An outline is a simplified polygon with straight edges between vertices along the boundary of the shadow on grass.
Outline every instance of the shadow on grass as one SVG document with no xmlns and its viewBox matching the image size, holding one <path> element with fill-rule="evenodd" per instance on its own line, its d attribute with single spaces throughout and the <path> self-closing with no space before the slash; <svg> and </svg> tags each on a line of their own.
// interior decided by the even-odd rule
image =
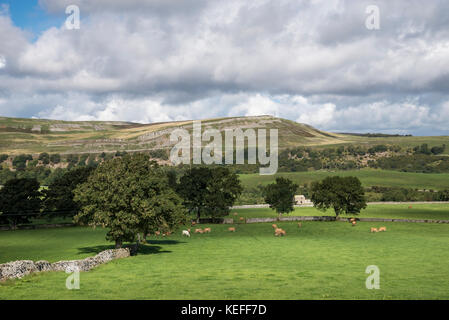
<svg viewBox="0 0 449 320">
<path fill-rule="evenodd" d="M 138 249 L 137 254 L 151 254 L 168 253 L 173 252 L 168 250 L 162 250 L 161 251 L 162 247 L 158 245 L 171 245 L 183 243 L 185 242 L 174 240 L 148 240 L 146 244 L 139 245 Z M 87 247 L 83 247 L 77 249 L 79 250 L 78 254 L 88 254 L 95 255 L 103 251 L 116 248 L 112 244 L 110 245 L 102 245 Z M 132 251 L 135 250 L 135 244 L 127 244 L 123 246 L 130 248 Z"/>
</svg>

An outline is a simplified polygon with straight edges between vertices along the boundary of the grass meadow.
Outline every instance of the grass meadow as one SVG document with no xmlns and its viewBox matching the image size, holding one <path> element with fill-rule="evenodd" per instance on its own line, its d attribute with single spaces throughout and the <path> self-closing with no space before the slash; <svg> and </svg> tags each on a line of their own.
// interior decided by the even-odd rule
<svg viewBox="0 0 449 320">
<path fill-rule="evenodd" d="M 358 215 L 342 215 L 342 217 L 376 218 L 405 219 L 421 219 L 444 220 L 449 220 L 449 204 L 371 204 Z M 277 217 L 278 215 L 275 211 L 269 208 L 246 208 L 242 209 L 233 209 L 227 218 L 234 218 L 237 222 L 239 217 L 249 218 L 258 217 Z M 296 216 L 335 216 L 334 210 L 330 209 L 326 211 L 321 211 L 313 207 L 295 207 L 294 211 L 286 215 L 282 215 L 283 217 Z M 233 215 L 237 212 L 237 216 Z"/>
<path fill-rule="evenodd" d="M 386 222 L 360 222 L 354 227 L 344 222 L 310 222 L 302 222 L 302 229 L 292 222 L 278 222 L 278 226 L 286 230 L 287 236 L 279 238 L 274 236 L 271 223 L 236 224 L 236 233 L 227 232 L 228 225 L 202 225 L 212 227 L 211 234 L 192 234 L 191 238 L 182 237 L 180 230 L 168 238 L 150 236 L 148 244 L 142 246 L 138 255 L 110 262 L 80 275 L 80 290 L 68 290 L 65 286 L 66 274 L 62 272 L 50 272 L 31 275 L 19 280 L 9 281 L 0 284 L 0 299 L 355 299 L 449 299 L 449 224 Z M 112 247 L 104 238 L 106 230 L 81 227 L 8 231 L 0 232 L 0 263 L 20 259 L 59 261 L 63 259 L 81 259 Z M 425 215 L 429 218 L 447 214 L 447 208 L 431 205 L 416 208 L 414 213 L 398 206 L 373 206 L 360 216 L 377 215 Z M 377 265 L 380 270 L 380 290 L 366 290 L 365 282 L 368 275 L 365 271 L 368 265 Z M 240 216 L 262 216 L 267 209 L 245 209 L 238 212 Z M 370 233 L 370 227 L 387 226 L 387 232 Z M 303 214 L 312 208 L 299 208 Z"/>
<path fill-rule="evenodd" d="M 330 171 L 324 170 L 301 172 L 292 172 L 278 173 L 274 175 L 244 174 L 239 175 L 245 189 L 258 187 L 256 185 L 265 185 L 274 182 L 276 177 L 284 177 L 290 179 L 300 185 L 314 181 L 321 180 L 328 176 L 338 175 L 339 176 L 354 176 L 360 179 L 364 187 L 376 186 L 391 187 L 395 187 L 442 190 L 447 188 L 449 179 L 449 173 L 438 173 L 434 174 L 426 173 L 418 173 L 394 171 L 370 169 L 363 169 L 361 170 Z"/>
</svg>

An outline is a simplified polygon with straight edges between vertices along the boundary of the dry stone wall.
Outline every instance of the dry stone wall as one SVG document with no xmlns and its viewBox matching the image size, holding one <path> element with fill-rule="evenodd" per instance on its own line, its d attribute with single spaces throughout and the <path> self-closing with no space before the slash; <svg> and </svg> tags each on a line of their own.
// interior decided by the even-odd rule
<svg viewBox="0 0 449 320">
<path fill-rule="evenodd" d="M 130 257 L 130 252 L 129 248 L 122 248 L 120 249 L 114 249 L 102 251 L 94 257 L 90 257 L 80 260 L 60 261 L 53 263 L 43 260 L 35 262 L 28 260 L 22 260 L 0 264 L 0 281 L 5 281 L 3 280 L 21 278 L 32 273 L 46 271 L 64 271 L 73 272 L 77 270 L 80 271 L 88 271 L 97 266 L 115 259 Z"/>
</svg>

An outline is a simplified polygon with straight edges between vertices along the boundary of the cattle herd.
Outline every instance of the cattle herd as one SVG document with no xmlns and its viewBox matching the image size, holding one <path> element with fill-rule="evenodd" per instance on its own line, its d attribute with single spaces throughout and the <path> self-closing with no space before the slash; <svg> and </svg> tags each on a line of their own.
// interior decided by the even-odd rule
<svg viewBox="0 0 449 320">
<path fill-rule="evenodd" d="M 279 236 L 286 236 L 286 232 L 284 229 L 280 228 L 275 224 L 271 224 L 274 231 L 274 236 L 278 237 Z M 211 233 L 212 230 L 209 226 L 204 228 L 195 228 L 194 234 L 198 234 Z M 386 231 L 386 227 L 384 226 L 377 228 L 371 227 L 370 232 L 381 232 Z M 191 237 L 191 228 L 182 231 L 182 236 Z M 161 236 L 169 236 L 172 232 L 166 232 L 162 233 L 159 231 L 157 231 L 153 234 L 157 236 L 163 235 Z M 358 221 L 354 218 L 350 218 L 349 221 L 352 226 L 356 226 Z M 236 227 L 229 227 L 227 230 L 230 232 L 236 232 Z M 300 221 L 297 225 L 299 229 L 302 227 L 302 223 Z M 196 222 L 192 222 L 191 225 L 194 226 L 196 225 Z M 238 220 L 244 221 L 243 216 Z"/>
</svg>

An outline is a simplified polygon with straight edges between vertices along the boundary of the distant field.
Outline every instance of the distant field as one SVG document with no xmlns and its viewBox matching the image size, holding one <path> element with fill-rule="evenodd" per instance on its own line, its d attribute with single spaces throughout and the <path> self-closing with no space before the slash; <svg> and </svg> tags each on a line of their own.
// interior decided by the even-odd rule
<svg viewBox="0 0 449 320">
<path fill-rule="evenodd" d="M 430 148 L 434 146 L 440 146 L 443 144 L 449 145 L 449 136 L 421 136 L 399 137 L 390 136 L 392 137 L 373 137 L 355 136 L 351 136 L 351 143 L 356 144 L 362 145 L 367 144 L 371 145 L 380 144 L 387 144 L 398 145 L 404 148 L 412 148 L 416 146 L 424 143 L 428 144 Z M 444 154 L 449 154 L 448 148 L 447 147 Z"/>
<path fill-rule="evenodd" d="M 248 299 L 449 299 L 447 263 L 449 259 L 448 241 L 449 225 L 408 223 L 383 223 L 388 231 L 372 235 L 369 230 L 373 223 L 359 223 L 356 228 L 342 222 L 305 222 L 300 230 L 295 223 L 277 223 L 288 232 L 284 238 L 274 237 L 271 225 L 266 223 L 242 225 L 236 225 L 236 233 L 227 232 L 228 225 L 211 225 L 212 233 L 183 238 L 179 232 L 166 239 L 152 237 L 150 243 L 144 246 L 139 255 L 110 262 L 80 275 L 80 290 L 67 290 L 65 286 L 67 274 L 63 272 L 50 272 L 28 276 L 23 279 L 0 284 L 0 299 Z M 0 262 L 18 259 L 47 259 L 51 261 L 62 259 L 79 259 L 113 246 L 104 240 L 105 230 L 76 227 L 48 230 L 0 232 Z M 365 271 L 368 265 L 377 265 L 380 270 L 380 290 L 368 290 L 365 286 L 367 275 Z"/>
<path fill-rule="evenodd" d="M 424 219 L 449 220 L 449 204 L 417 204 L 411 205 L 412 209 L 408 209 L 410 205 L 393 204 L 377 204 L 375 205 L 370 205 L 357 216 L 360 218 L 381 218 L 404 219 Z M 277 213 L 273 210 L 269 208 L 246 208 L 244 209 L 235 209 L 231 211 L 231 215 L 226 218 L 237 218 L 241 217 L 247 218 L 266 217 L 278 217 Z M 324 212 L 312 207 L 297 207 L 294 211 L 285 216 L 335 216 L 334 210 L 328 210 Z M 234 216 L 234 212 L 239 215 Z"/>
<path fill-rule="evenodd" d="M 357 176 L 365 187 L 372 186 L 398 187 L 424 189 L 430 189 L 439 190 L 449 188 L 449 173 L 438 174 L 416 173 L 368 169 L 361 170 L 335 171 L 336 172 L 326 171 L 292 172 L 282 173 L 278 173 L 272 176 L 255 174 L 241 174 L 240 178 L 245 188 L 255 188 L 258 184 L 265 185 L 274 182 L 276 177 L 285 177 L 290 179 L 300 185 L 325 178 L 325 177 L 334 175 L 345 176 Z"/>
</svg>

